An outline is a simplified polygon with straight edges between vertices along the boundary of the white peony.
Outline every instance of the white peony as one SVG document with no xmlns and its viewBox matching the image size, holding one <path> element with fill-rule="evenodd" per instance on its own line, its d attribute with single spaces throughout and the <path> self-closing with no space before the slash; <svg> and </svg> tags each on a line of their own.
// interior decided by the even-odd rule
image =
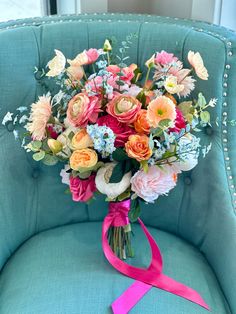
<svg viewBox="0 0 236 314">
<path fill-rule="evenodd" d="M 109 180 L 112 174 L 112 172 L 116 164 L 116 163 L 112 162 L 111 163 L 107 163 L 102 167 L 98 170 L 95 180 L 96 186 L 99 192 L 103 194 L 107 195 L 108 198 L 113 199 L 117 197 L 124 192 L 130 186 L 131 172 L 126 173 L 123 177 L 121 181 L 117 183 L 109 183 Z"/>
</svg>

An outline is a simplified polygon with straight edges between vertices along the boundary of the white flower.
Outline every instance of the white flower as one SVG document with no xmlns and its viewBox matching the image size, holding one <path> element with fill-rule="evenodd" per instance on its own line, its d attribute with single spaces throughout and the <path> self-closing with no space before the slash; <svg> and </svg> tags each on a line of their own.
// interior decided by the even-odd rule
<svg viewBox="0 0 236 314">
<path fill-rule="evenodd" d="M 13 117 L 12 119 L 13 113 L 7 112 L 2 121 L 2 125 L 6 125 L 7 122 L 13 121 Z"/>
<path fill-rule="evenodd" d="M 208 80 L 208 72 L 204 65 L 203 60 L 199 52 L 196 53 L 192 51 L 189 51 L 188 56 L 188 60 L 190 64 L 191 64 L 195 71 L 197 76 L 201 79 L 204 80 Z"/>
<path fill-rule="evenodd" d="M 70 167 L 69 165 L 65 165 L 63 169 L 61 170 L 60 175 L 62 178 L 62 183 L 68 185 L 70 185 L 70 175 L 67 171 L 71 168 Z"/>
<path fill-rule="evenodd" d="M 130 183 L 131 176 L 131 172 L 126 173 L 123 177 L 121 181 L 117 183 L 109 183 L 109 180 L 112 174 L 112 172 L 116 164 L 117 163 L 111 162 L 113 163 L 108 163 L 106 164 L 98 170 L 95 180 L 96 186 L 98 190 L 99 191 L 103 194 L 107 195 L 108 198 L 113 199 L 117 197 L 121 194 L 129 187 Z"/>
<path fill-rule="evenodd" d="M 212 98 L 209 102 L 208 106 L 215 108 L 213 107 L 215 107 L 218 100 L 216 98 Z"/>
<path fill-rule="evenodd" d="M 173 94 L 179 94 L 182 90 L 183 92 L 184 86 L 183 84 L 178 84 L 178 80 L 176 76 L 170 75 L 170 77 L 169 75 L 164 83 L 164 86 L 168 93 Z"/>
<path fill-rule="evenodd" d="M 53 59 L 48 62 L 47 66 L 48 66 L 50 70 L 49 71 L 46 75 L 46 76 L 53 77 L 58 76 L 64 70 L 66 63 L 66 59 L 62 52 L 58 50 L 55 49 L 54 52 L 55 50 L 56 55 Z"/>
</svg>

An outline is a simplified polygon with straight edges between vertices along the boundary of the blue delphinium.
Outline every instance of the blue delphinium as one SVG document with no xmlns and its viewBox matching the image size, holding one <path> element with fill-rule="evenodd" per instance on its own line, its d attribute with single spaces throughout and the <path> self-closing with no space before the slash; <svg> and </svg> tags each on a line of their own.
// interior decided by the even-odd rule
<svg viewBox="0 0 236 314">
<path fill-rule="evenodd" d="M 88 125 L 87 127 L 87 131 L 91 138 L 92 138 L 94 145 L 94 149 L 100 153 L 101 153 L 103 159 L 104 158 L 109 157 L 115 150 L 116 149 L 114 145 L 115 139 L 115 135 L 113 131 L 108 127 L 104 126 L 99 126 L 96 124 L 92 125 Z"/>
</svg>

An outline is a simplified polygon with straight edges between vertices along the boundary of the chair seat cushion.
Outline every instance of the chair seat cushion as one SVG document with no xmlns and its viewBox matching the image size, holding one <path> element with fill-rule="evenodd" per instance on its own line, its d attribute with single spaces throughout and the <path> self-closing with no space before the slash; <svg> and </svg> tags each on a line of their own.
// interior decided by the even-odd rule
<svg viewBox="0 0 236 314">
<path fill-rule="evenodd" d="M 101 245 L 101 222 L 89 222 L 64 226 L 39 233 L 23 244 L 13 255 L 4 267 L 0 277 L 0 314 L 100 314 L 111 313 L 110 304 L 134 281 L 119 273 L 110 266 L 103 255 Z M 164 273 L 179 281 L 184 283 L 197 290 L 211 307 L 211 313 L 220 314 L 230 313 L 226 302 L 218 282 L 212 270 L 203 255 L 195 248 L 183 240 L 171 234 L 153 228 L 149 229 L 159 245 L 163 255 L 164 265 Z M 131 313 L 154 314 L 158 313 L 167 314 L 207 314 L 206 310 L 182 298 L 153 287 L 131 311 Z M 135 236 L 133 240 L 135 250 L 135 258 L 129 262 L 142 267 L 149 265 L 150 257 L 148 244 L 139 226 L 133 226 Z"/>
</svg>

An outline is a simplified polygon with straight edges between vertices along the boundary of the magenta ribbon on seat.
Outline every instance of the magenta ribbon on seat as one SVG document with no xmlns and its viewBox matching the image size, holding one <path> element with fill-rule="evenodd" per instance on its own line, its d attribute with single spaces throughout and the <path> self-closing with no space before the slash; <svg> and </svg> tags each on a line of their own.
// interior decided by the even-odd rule
<svg viewBox="0 0 236 314">
<path fill-rule="evenodd" d="M 129 312 L 152 287 L 156 287 L 164 290 L 184 298 L 201 306 L 208 310 L 210 310 L 208 306 L 199 294 L 191 288 L 170 278 L 162 273 L 162 258 L 160 250 L 154 239 L 149 232 L 142 221 L 138 219 L 143 231 L 147 238 L 150 246 L 152 255 L 151 262 L 148 268 L 140 268 L 132 266 L 119 259 L 113 252 L 109 245 L 107 237 L 107 232 L 111 226 L 124 226 L 129 223 L 128 214 L 130 207 L 130 199 L 120 202 L 109 202 L 109 214 L 105 217 L 102 230 L 102 241 L 103 251 L 110 264 L 118 271 L 127 276 L 136 280 L 125 292 L 112 303 L 112 309 L 114 314 L 124 314 Z"/>
</svg>

